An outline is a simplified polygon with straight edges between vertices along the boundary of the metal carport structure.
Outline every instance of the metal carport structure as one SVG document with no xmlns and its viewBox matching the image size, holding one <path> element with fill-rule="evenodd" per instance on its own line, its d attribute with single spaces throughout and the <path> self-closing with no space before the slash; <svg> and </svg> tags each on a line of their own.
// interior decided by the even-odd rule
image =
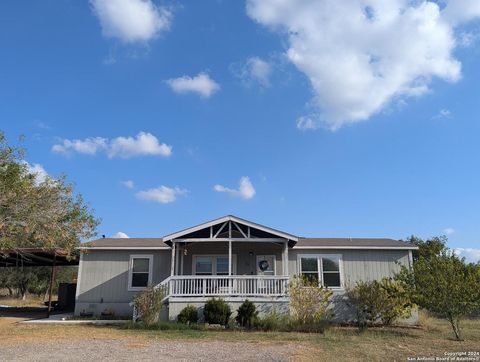
<svg viewBox="0 0 480 362">
<path fill-rule="evenodd" d="M 56 275 L 56 266 L 75 266 L 79 264 L 79 256 L 78 252 L 70 253 L 64 249 L 56 248 L 52 249 L 36 248 L 14 248 L 10 249 L 0 249 L 0 267 L 29 267 L 52 266 L 49 289 L 48 310 L 47 315 L 50 315 L 52 308 L 52 290 Z"/>
</svg>

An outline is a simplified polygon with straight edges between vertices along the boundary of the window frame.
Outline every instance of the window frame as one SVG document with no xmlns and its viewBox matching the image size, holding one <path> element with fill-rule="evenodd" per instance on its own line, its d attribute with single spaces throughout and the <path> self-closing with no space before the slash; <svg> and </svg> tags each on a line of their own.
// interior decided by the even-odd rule
<svg viewBox="0 0 480 362">
<path fill-rule="evenodd" d="M 301 260 L 302 258 L 317 259 L 318 271 L 317 271 L 319 283 L 321 286 L 325 286 L 324 284 L 324 280 L 323 273 L 324 275 L 323 264 L 323 258 L 338 258 L 339 268 L 339 272 L 340 286 L 331 286 L 327 288 L 334 290 L 344 290 L 344 277 L 343 258 L 343 254 L 331 254 L 325 253 L 323 254 L 297 254 L 297 267 L 298 275 L 302 275 L 302 271 Z M 336 273 L 338 272 L 326 271 L 326 273 Z M 315 272 L 311 272 L 312 275 Z"/>
<path fill-rule="evenodd" d="M 226 257 L 228 260 L 228 254 L 194 254 L 196 255 L 192 255 L 192 275 L 204 276 L 208 277 L 209 276 L 217 276 L 221 277 L 224 276 L 228 276 L 228 270 L 226 275 L 218 275 L 217 272 L 217 258 L 220 257 Z M 210 275 L 201 274 L 197 274 L 196 267 L 196 259 L 199 257 L 210 257 L 212 260 L 212 274 Z M 237 262 L 236 254 L 232 254 L 232 275 L 237 275 Z"/>
<path fill-rule="evenodd" d="M 129 260 L 129 266 L 128 285 L 127 287 L 128 291 L 142 291 L 146 289 L 148 287 L 136 287 L 132 286 L 133 274 L 133 264 L 135 259 L 147 259 L 149 260 L 149 264 L 148 279 L 147 286 L 151 284 L 152 283 L 153 263 L 153 254 L 131 254 Z"/>
</svg>

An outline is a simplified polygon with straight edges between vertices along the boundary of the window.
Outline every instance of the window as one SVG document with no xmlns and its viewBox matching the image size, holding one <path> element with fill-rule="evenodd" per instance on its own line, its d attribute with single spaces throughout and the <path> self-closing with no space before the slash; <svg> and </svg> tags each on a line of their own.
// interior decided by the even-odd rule
<svg viewBox="0 0 480 362">
<path fill-rule="evenodd" d="M 228 275 L 229 267 L 229 259 L 227 255 L 227 257 L 221 256 L 217 256 L 216 259 L 216 275 Z M 233 264 L 233 259 L 232 262 Z"/>
<path fill-rule="evenodd" d="M 331 255 L 307 255 L 299 256 L 300 272 L 301 275 L 305 276 L 310 282 L 332 288 L 341 288 L 342 284 L 341 267 L 340 268 L 341 260 L 341 255 L 329 254 Z"/>
<path fill-rule="evenodd" d="M 308 281 L 309 282 L 313 284 L 319 284 L 318 263 L 318 259 L 316 258 L 301 258 L 301 273 Z"/>
<path fill-rule="evenodd" d="M 202 257 L 198 256 L 200 257 L 196 257 L 195 266 L 195 274 L 198 275 L 211 275 L 213 274 L 213 270 L 212 257 Z"/>
<path fill-rule="evenodd" d="M 193 270 L 195 275 L 228 275 L 229 267 L 229 260 L 228 255 L 193 255 Z M 236 255 L 232 255 L 232 274 L 235 274 L 236 264 Z"/>
<path fill-rule="evenodd" d="M 128 289 L 132 291 L 138 290 L 142 290 L 149 285 L 152 281 L 152 273 L 153 255 L 130 255 L 129 274 L 129 280 Z"/>
<path fill-rule="evenodd" d="M 335 256 L 326 256 L 322 258 L 322 273 L 323 285 L 329 287 L 341 287 L 340 272 L 340 258 Z"/>
</svg>

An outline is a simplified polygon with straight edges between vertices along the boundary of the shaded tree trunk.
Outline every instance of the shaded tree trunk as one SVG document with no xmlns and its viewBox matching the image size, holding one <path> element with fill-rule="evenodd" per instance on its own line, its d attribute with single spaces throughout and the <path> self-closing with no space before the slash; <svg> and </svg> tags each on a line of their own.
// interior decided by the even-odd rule
<svg viewBox="0 0 480 362">
<path fill-rule="evenodd" d="M 453 317 L 448 319 L 451 325 L 457 341 L 461 341 L 462 340 L 461 336 L 461 332 L 459 323 L 459 319 Z"/>
</svg>

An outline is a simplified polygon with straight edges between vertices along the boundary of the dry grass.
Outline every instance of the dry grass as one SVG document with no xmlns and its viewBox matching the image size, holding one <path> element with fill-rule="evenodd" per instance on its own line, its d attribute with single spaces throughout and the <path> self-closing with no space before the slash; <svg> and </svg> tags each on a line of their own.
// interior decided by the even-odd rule
<svg viewBox="0 0 480 362">
<path fill-rule="evenodd" d="M 187 342 L 218 340 L 226 342 L 253 342 L 263 344 L 291 344 L 295 346 L 295 360 L 339 360 L 366 361 L 405 360 L 409 357 L 442 357 L 444 352 L 465 351 L 480 351 L 480 320 L 467 320 L 463 322 L 465 341 L 459 342 L 453 340 L 450 327 L 446 321 L 428 318 L 429 328 L 408 329 L 378 328 L 360 332 L 353 328 L 338 327 L 329 329 L 324 335 L 297 333 L 266 332 L 216 331 L 197 331 L 193 330 L 179 331 L 172 330 L 164 331 L 129 330 L 118 327 L 105 327 L 61 325 L 33 325 L 15 324 L 13 320 L 0 326 L 0 344 L 16 341 L 45 340 L 80 340 L 89 339 L 106 340 L 119 339 L 139 348 L 146 343 L 154 343 L 166 339 Z M 6 318 L 0 318 L 0 323 Z"/>
<path fill-rule="evenodd" d="M 44 304 L 43 297 L 33 296 L 35 295 L 29 295 L 24 301 L 20 298 L 14 298 L 7 296 L 0 296 L 0 305 L 4 305 L 14 307 L 40 307 L 45 306 Z M 56 296 L 52 296 L 52 300 L 56 300 L 57 298 Z"/>
</svg>

